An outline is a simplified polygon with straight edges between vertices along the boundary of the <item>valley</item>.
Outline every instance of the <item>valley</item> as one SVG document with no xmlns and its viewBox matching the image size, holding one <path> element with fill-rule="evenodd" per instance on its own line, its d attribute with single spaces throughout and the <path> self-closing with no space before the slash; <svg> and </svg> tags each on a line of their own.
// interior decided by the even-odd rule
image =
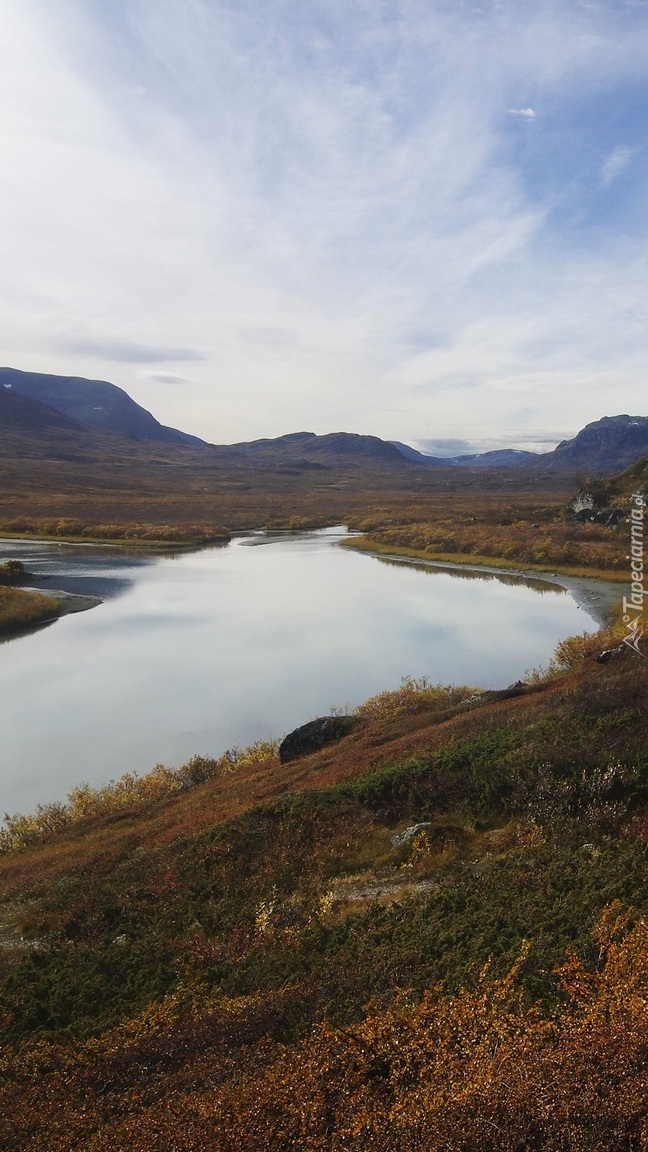
<svg viewBox="0 0 648 1152">
<path fill-rule="evenodd" d="M 306 725 L 309 705 L 243 746 L 196 749 L 188 759 L 122 772 L 115 733 L 101 736 L 108 758 L 97 777 L 7 817 L 0 835 L 0 1143 L 11 1152 L 236 1152 L 332 1152 L 502 1151 L 633 1152 L 646 1144 L 648 773 L 648 668 L 640 626 L 631 647 L 626 626 L 607 600 L 536 666 L 509 683 L 453 673 L 447 653 L 433 673 L 409 668 L 399 684 L 368 686 L 369 698 L 333 708 L 330 743 L 284 759 L 278 743 L 288 724 Z M 224 624 L 212 634 L 194 587 L 195 633 L 181 660 L 154 630 L 166 613 L 177 622 L 177 571 L 207 564 L 209 547 L 246 548 L 238 534 L 251 531 L 298 542 L 300 531 L 344 524 L 356 531 L 347 560 L 387 570 L 406 559 L 412 581 L 465 580 L 473 596 L 499 573 L 497 599 L 508 596 L 521 571 L 571 580 L 602 578 L 623 597 L 629 589 L 643 508 L 632 495 L 646 490 L 648 459 L 634 440 L 643 427 L 627 416 L 586 428 L 547 466 L 419 463 L 378 438 L 300 433 L 229 447 L 145 438 L 82 424 L 74 417 L 3 387 L 0 397 L 0 523 L 5 549 L 100 541 L 102 558 L 128 543 L 133 565 L 169 562 L 167 592 L 143 592 L 143 618 L 127 617 L 118 648 L 152 637 L 147 676 L 159 693 L 161 661 L 181 670 L 182 683 L 217 683 L 198 653 L 203 633 L 236 689 L 226 713 L 255 714 L 260 694 L 249 675 L 233 677 L 233 646 Z M 454 613 L 492 667 L 516 634 L 509 615 L 489 628 L 456 599 Z M 37 737 L 46 693 L 31 671 L 19 702 Z M 80 620 L 109 659 L 112 637 L 95 610 Z M 82 729 L 107 717 L 86 707 L 72 731 L 72 752 L 83 752 Z M 255 596 L 260 616 L 274 622 L 269 574 Z M 349 655 L 333 655 L 332 684 L 354 675 Z M 292 601 L 306 584 L 284 570 L 278 577 Z M 281 683 L 277 660 L 256 654 L 263 676 Z M 382 665 L 364 635 L 359 658 L 375 673 Z M 453 575 L 418 570 L 420 561 L 457 566 Z M 23 637 L 3 647 L 16 672 Z M 376 636 L 387 629 L 386 611 L 370 611 Z M 88 669 L 83 652 L 68 648 L 71 668 Z M 301 670 L 289 693 L 295 704 L 309 671 Z M 347 569 L 331 606 L 349 597 Z M 344 627 L 350 633 L 361 612 L 362 594 Z M 437 632 L 448 628 L 450 585 Z M 269 563 L 273 546 L 253 549 Z M 111 719 L 124 727 L 126 704 Z"/>
</svg>

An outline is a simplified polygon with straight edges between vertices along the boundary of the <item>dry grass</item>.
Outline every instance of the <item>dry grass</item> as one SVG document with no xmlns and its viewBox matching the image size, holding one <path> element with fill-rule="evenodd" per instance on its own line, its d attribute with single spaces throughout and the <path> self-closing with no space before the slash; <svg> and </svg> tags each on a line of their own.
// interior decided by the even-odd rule
<svg viewBox="0 0 648 1152">
<path fill-rule="evenodd" d="M 6 586 L 0 586 L 0 635 L 17 632 L 56 617 L 60 611 L 60 607 L 57 601 L 51 597 Z"/>
</svg>

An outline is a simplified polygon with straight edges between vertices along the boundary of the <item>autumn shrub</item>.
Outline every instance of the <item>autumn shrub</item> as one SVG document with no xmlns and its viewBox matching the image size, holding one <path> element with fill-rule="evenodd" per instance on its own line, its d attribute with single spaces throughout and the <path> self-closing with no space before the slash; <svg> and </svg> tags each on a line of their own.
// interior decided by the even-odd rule
<svg viewBox="0 0 648 1152">
<path fill-rule="evenodd" d="M 56 802 L 38 806 L 33 814 L 5 814 L 3 827 L 0 831 L 0 854 L 19 850 L 23 851 L 66 828 L 86 822 L 129 811 L 134 812 L 169 799 L 182 792 L 247 765 L 266 763 L 277 754 L 277 741 L 258 741 L 243 749 L 235 748 L 227 751 L 219 758 L 196 756 L 176 770 L 159 763 L 147 774 L 128 773 L 100 788 L 83 783 L 68 793 L 67 802 Z"/>
<path fill-rule="evenodd" d="M 370 698 L 355 709 L 354 715 L 371 720 L 387 719 L 433 709 L 440 710 L 451 707 L 474 695 L 478 690 L 467 686 L 433 685 L 426 676 L 418 678 L 410 677 L 402 678 L 399 689 L 382 693 Z"/>
<path fill-rule="evenodd" d="M 411 522 L 365 521 L 368 547 L 374 544 L 384 547 L 402 548 L 425 554 L 488 560 L 502 558 L 517 562 L 547 567 L 553 565 L 582 569 L 597 568 L 609 570 L 611 575 L 623 569 L 624 559 L 623 547 L 616 532 L 600 525 L 572 523 L 556 516 L 555 511 L 548 520 L 544 513 L 538 523 L 526 518 L 494 518 L 475 505 L 476 515 L 468 517 L 460 513 L 453 518 L 440 514 L 433 519 Z"/>
<path fill-rule="evenodd" d="M 591 941 L 590 960 L 570 954 L 553 971 L 562 995 L 549 1012 L 531 1001 L 520 986 L 532 942 L 521 941 L 508 968 L 498 976 L 487 963 L 456 993 L 435 982 L 415 997 L 405 988 L 387 1003 L 373 1000 L 355 1022 L 336 1027 L 320 1021 L 306 1035 L 286 1043 L 282 1023 L 298 1015 L 307 987 L 238 999 L 186 987 L 100 1037 L 69 1048 L 45 1043 L 3 1055 L 0 1094 L 0 1137 L 7 1152 L 145 1152 L 205 1152 L 233 1152 L 242 1147 L 254 1152 L 327 1152 L 336 1147 L 358 1152 L 417 1152 L 436 1148 L 456 1152 L 515 1152 L 535 1148 L 553 1152 L 638 1152 L 648 1138 L 648 1087 L 644 1073 L 648 1056 L 648 934 L 642 920 L 614 903 L 602 912 Z"/>
<path fill-rule="evenodd" d="M 236 746 L 227 750 L 218 761 L 222 771 L 232 770 L 254 764 L 264 764 L 278 757 L 279 741 L 260 739 L 243 748 Z"/>
<path fill-rule="evenodd" d="M 597 828 L 608 832 L 617 830 L 632 801 L 643 795 L 645 789 L 644 774 L 639 767 L 627 765 L 613 759 L 606 764 L 598 765 L 588 772 L 582 770 L 569 773 L 558 773 L 549 764 L 540 765 L 532 780 L 522 787 L 516 798 L 518 807 L 539 826 L 551 829 L 555 832 L 575 821 L 584 828 Z"/>
<path fill-rule="evenodd" d="M 584 632 L 580 635 L 567 637 L 557 645 L 553 658 L 553 664 L 559 669 L 574 667 L 578 662 L 592 657 L 606 649 L 618 645 L 626 633 L 622 625 L 617 624 L 594 633 Z"/>
<path fill-rule="evenodd" d="M 228 528 L 218 524 L 204 522 L 197 524 L 185 519 L 182 524 L 138 522 L 131 519 L 101 522 L 73 517 L 32 517 L 20 516 L 0 520 L 0 533 L 39 538 L 63 538 L 73 540 L 88 540 L 149 544 L 167 543 L 171 545 L 198 545 L 210 542 L 226 542 L 231 538 Z"/>
<path fill-rule="evenodd" d="M 28 578 L 28 574 L 22 562 L 14 559 L 11 559 L 0 564 L 0 585 L 14 585 L 23 583 Z"/>
</svg>

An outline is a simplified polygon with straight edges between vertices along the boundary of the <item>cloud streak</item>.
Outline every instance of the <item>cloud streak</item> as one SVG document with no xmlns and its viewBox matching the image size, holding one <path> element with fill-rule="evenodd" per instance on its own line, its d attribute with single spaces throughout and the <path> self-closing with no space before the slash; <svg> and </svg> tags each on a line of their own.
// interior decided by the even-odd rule
<svg viewBox="0 0 648 1152">
<path fill-rule="evenodd" d="M 0 197 L 3 219 L 0 328 L 7 362 L 29 369 L 109 377 L 166 422 L 222 442 L 306 428 L 366 431 L 397 439 L 447 437 L 474 440 L 532 436 L 537 426 L 572 429 L 615 409 L 642 411 L 646 329 L 636 310 L 645 280 L 646 172 L 640 142 L 647 126 L 637 98 L 648 47 L 648 11 L 639 7 L 537 4 L 397 0 L 388 6 L 317 0 L 311 4 L 168 0 L 28 0 L 6 9 L 5 50 L 0 49 L 0 131 L 6 174 Z M 182 394 L 159 385 L 189 364 Z"/>
</svg>

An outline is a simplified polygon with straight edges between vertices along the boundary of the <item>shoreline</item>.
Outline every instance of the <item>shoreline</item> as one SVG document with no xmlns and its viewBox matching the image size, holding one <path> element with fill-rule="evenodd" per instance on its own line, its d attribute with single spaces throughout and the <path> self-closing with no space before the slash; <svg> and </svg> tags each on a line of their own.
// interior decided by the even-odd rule
<svg viewBox="0 0 648 1152">
<path fill-rule="evenodd" d="M 98 606 L 104 602 L 101 597 L 68 592 L 61 590 L 40 588 L 29 585 L 23 590 L 49 597 L 57 602 L 59 606 L 59 613 L 53 620 L 66 615 L 88 610 Z"/>
</svg>

